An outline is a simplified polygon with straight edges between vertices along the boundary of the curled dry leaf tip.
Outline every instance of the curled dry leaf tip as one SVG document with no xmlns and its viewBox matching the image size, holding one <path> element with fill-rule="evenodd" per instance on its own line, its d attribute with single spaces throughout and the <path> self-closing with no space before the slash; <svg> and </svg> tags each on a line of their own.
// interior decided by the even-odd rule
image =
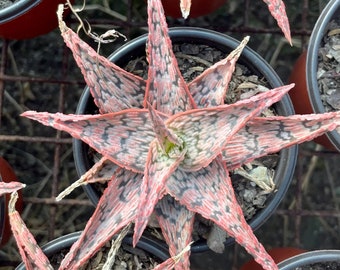
<svg viewBox="0 0 340 270">
<path fill-rule="evenodd" d="M 11 193 L 11 197 L 8 205 L 8 209 L 9 213 L 13 213 L 16 212 L 15 206 L 18 198 L 18 194 L 15 190 L 15 192 Z"/>
<path fill-rule="evenodd" d="M 62 33 L 66 31 L 67 27 L 64 21 L 63 20 L 63 16 L 64 6 L 63 4 L 59 4 L 58 7 L 57 11 L 57 15 L 59 26 L 59 28 Z"/>
</svg>

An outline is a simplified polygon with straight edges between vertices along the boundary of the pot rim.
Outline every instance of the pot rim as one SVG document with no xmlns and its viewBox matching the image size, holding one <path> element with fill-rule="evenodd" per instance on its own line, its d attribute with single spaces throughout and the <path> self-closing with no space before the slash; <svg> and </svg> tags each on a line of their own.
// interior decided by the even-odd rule
<svg viewBox="0 0 340 270">
<path fill-rule="evenodd" d="M 42 249 L 46 256 L 50 256 L 59 251 L 66 248 L 70 248 L 79 238 L 82 232 L 83 231 L 77 231 L 79 232 L 74 232 L 57 238 L 49 242 L 42 246 Z M 153 255 L 163 261 L 169 258 L 168 249 L 156 239 L 154 237 L 142 235 L 139 241 L 136 245 L 136 247 L 142 249 L 147 252 Z M 122 242 L 132 246 L 133 237 L 128 234 L 123 240 Z M 21 263 L 15 270 L 26 270 L 24 263 Z"/>
<path fill-rule="evenodd" d="M 14 3 L 8 7 L 5 8 L 0 10 L 0 24 L 3 24 L 9 21 L 16 19 L 16 18 L 21 16 L 31 9 L 39 4 L 44 0 L 21 0 L 19 1 Z"/>
<path fill-rule="evenodd" d="M 276 169 L 276 173 L 274 179 L 274 183 L 281 183 L 277 192 L 267 199 L 266 207 L 260 210 L 249 222 L 249 224 L 255 232 L 272 214 L 277 208 L 288 188 L 292 179 L 297 159 L 297 146 L 293 146 L 280 151 L 280 161 Z M 179 40 L 190 38 L 190 42 L 194 42 L 200 39 L 204 40 L 203 44 L 211 45 L 220 50 L 229 52 L 238 46 L 240 42 L 233 38 L 224 34 L 215 31 L 193 27 L 176 27 L 169 29 L 169 34 L 173 43 Z M 273 87 L 277 87 L 283 85 L 282 81 L 269 64 L 259 55 L 249 47 L 245 47 L 239 59 L 238 63 L 247 62 L 244 64 L 254 71 L 255 69 L 265 77 L 269 84 Z M 145 52 L 145 46 L 147 38 L 147 33 L 141 36 L 128 42 L 113 53 L 108 58 L 119 66 L 121 59 L 124 63 L 124 55 L 131 55 L 131 52 L 135 47 Z M 81 175 L 88 170 L 84 164 L 84 154 L 88 151 L 84 150 L 82 141 L 74 139 L 73 143 L 74 157 L 78 175 Z M 295 113 L 292 104 L 288 95 L 285 95 L 281 101 L 277 103 L 279 114 L 288 115 Z M 87 86 L 80 99 L 76 113 L 79 114 L 85 111 L 87 101 L 91 95 Z M 201 252 L 209 250 L 205 240 L 198 240 L 191 247 L 191 252 Z M 86 185 L 84 188 L 92 203 L 96 205 L 99 199 L 98 195 L 90 185 Z M 229 237 L 226 241 L 226 246 L 230 245 L 234 243 L 234 239 Z"/>
<path fill-rule="evenodd" d="M 279 263 L 278 266 L 280 270 L 292 270 L 298 267 L 310 264 L 322 262 L 333 261 L 340 261 L 340 250 L 314 250 L 316 251 L 311 251 L 300 254 L 289 258 Z"/>
<path fill-rule="evenodd" d="M 324 113 L 325 109 L 322 102 L 317 80 L 316 75 L 318 67 L 318 51 L 322 40 L 324 36 L 327 29 L 327 26 L 330 21 L 335 15 L 336 12 L 340 16 L 340 1 L 336 0 L 330 0 L 321 13 L 314 27 L 310 38 L 308 47 L 307 51 L 306 66 L 306 76 L 308 93 L 311 105 L 315 113 Z M 335 129 L 333 131 L 326 133 L 327 136 L 336 149 L 340 150 L 340 135 Z"/>
</svg>

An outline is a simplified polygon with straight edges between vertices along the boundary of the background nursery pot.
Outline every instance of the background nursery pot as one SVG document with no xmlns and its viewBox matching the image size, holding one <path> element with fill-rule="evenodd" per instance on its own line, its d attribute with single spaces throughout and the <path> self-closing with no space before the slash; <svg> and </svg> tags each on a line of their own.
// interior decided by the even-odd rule
<svg viewBox="0 0 340 270">
<path fill-rule="evenodd" d="M 284 195 L 289 185 L 292 178 L 295 166 L 297 153 L 297 147 L 295 146 L 281 151 L 275 174 L 274 181 L 277 187 L 277 192 L 270 195 L 266 202 L 266 207 L 257 212 L 249 223 L 254 230 L 260 227 L 270 216 L 277 207 Z M 226 54 L 230 53 L 233 50 L 239 45 L 238 41 L 225 35 L 210 30 L 182 27 L 170 29 L 169 34 L 173 44 L 180 43 L 202 44 L 210 46 L 219 50 Z M 265 78 L 268 83 L 272 88 L 283 85 L 281 81 L 277 75 L 267 63 L 258 55 L 246 46 L 238 62 L 239 63 L 249 68 L 253 73 Z M 145 56 L 145 45 L 147 37 L 146 35 L 133 40 L 120 48 L 109 57 L 110 60 L 119 66 L 123 66 L 130 60 L 138 57 Z M 79 176 L 83 175 L 93 164 L 89 155 L 89 146 L 78 139 L 73 142 L 75 164 Z M 76 114 L 93 114 L 96 110 L 92 97 L 88 88 L 86 88 L 80 100 Z M 288 96 L 286 96 L 274 106 L 278 114 L 283 115 L 288 115 L 293 113 L 291 102 Z M 88 196 L 95 205 L 97 204 L 100 196 L 94 188 L 90 185 L 86 185 L 85 189 Z M 204 251 L 208 249 L 206 242 L 202 240 L 195 243 L 192 248 L 192 252 L 199 251 Z M 227 245 L 233 243 L 233 239 L 229 238 L 226 243 Z"/>
<path fill-rule="evenodd" d="M 0 196 L 0 247 L 7 243 L 12 233 L 11 232 L 11 228 L 9 223 L 8 214 L 8 203 L 10 199 L 10 194 L 5 194 L 7 195 Z M 18 181 L 14 171 L 8 163 L 4 158 L 0 157 L 0 181 L 3 181 L 7 183 L 10 182 L 14 181 Z M 21 191 L 18 191 L 19 196 L 18 200 L 16 204 L 16 208 L 20 213 L 22 210 L 23 204 Z"/>
<path fill-rule="evenodd" d="M 0 36 L 7 39 L 26 39 L 35 37 L 47 33 L 56 28 L 58 24 L 56 12 L 58 4 L 67 2 L 64 0 L 20 0 L 9 6 L 0 10 Z M 70 1 L 74 3 L 74 0 Z"/>
<path fill-rule="evenodd" d="M 282 270 L 286 270 L 305 269 L 300 267 L 311 265 L 309 264 L 322 263 L 331 262 L 335 264 L 336 266 L 328 268 L 324 266 L 322 266 L 318 268 L 305 268 L 308 269 L 339 269 L 340 265 L 340 250 L 319 250 L 315 251 L 312 251 L 297 255 L 286 260 L 278 264 L 279 269 Z"/>
<path fill-rule="evenodd" d="M 322 113 L 326 111 L 322 101 L 317 79 L 318 64 L 320 55 L 319 49 L 327 33 L 329 22 L 334 19 L 340 17 L 340 2 L 336 0 L 331 0 L 324 9 L 320 15 L 313 29 L 310 39 L 307 51 L 302 54 L 297 61 L 294 66 L 290 77 L 290 81 L 296 83 L 296 85 L 294 89 L 290 91 L 290 95 L 297 113 Z M 334 130 L 334 131 L 328 133 L 315 139 L 316 142 L 321 144 L 329 149 L 336 150 L 334 149 L 340 150 L 340 136 L 338 132 Z"/>
<path fill-rule="evenodd" d="M 160 261 L 164 261 L 169 258 L 169 255 L 166 247 L 160 243 L 156 240 L 150 237 L 142 236 L 139 242 L 137 243 L 136 248 L 140 249 L 151 255 L 155 259 Z M 77 241 L 81 233 L 82 232 L 76 232 L 58 238 L 48 243 L 41 248 L 48 258 L 58 253 L 64 249 L 69 249 L 73 243 Z M 123 239 L 122 244 L 126 244 L 132 248 L 132 236 L 127 236 Z M 15 270 L 24 270 L 26 269 L 25 265 L 22 262 Z"/>
<path fill-rule="evenodd" d="M 292 247 L 284 247 L 282 248 L 275 248 L 268 250 L 268 254 L 270 254 L 270 255 L 277 264 L 287 259 L 300 254 L 308 251 Z M 254 259 L 252 259 L 241 266 L 240 270 L 263 270 L 262 266 L 257 263 Z"/>
</svg>

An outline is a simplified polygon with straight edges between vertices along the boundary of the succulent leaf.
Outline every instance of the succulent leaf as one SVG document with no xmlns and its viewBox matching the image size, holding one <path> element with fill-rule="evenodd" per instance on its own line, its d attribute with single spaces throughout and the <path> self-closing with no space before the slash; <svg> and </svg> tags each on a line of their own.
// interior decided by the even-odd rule
<svg viewBox="0 0 340 270">
<path fill-rule="evenodd" d="M 289 21 L 287 16 L 284 2 L 281 0 L 262 0 L 266 3 L 271 14 L 276 20 L 278 25 L 281 29 L 284 34 L 285 38 L 287 39 L 290 44 L 292 44 L 291 36 L 290 31 Z"/>
<path fill-rule="evenodd" d="M 235 69 L 236 63 L 244 48 L 249 40 L 249 37 L 245 37 L 238 47 L 234 50 L 224 59 L 216 63 L 198 76 L 194 80 L 188 84 L 189 90 L 196 104 L 200 108 L 222 105 L 224 102 L 230 80 Z"/>
<path fill-rule="evenodd" d="M 120 169 L 109 183 L 98 203 L 96 210 L 87 224 L 79 239 L 73 244 L 70 251 L 62 262 L 59 270 L 66 269 L 77 269 L 87 261 L 92 256 L 121 229 L 123 228 L 134 220 L 137 212 L 137 208 L 140 196 L 142 179 L 143 175 L 122 169 Z"/>
<path fill-rule="evenodd" d="M 155 208 L 156 215 L 164 237 L 169 247 L 171 257 L 175 256 L 180 251 L 184 250 L 192 241 L 192 236 L 194 220 L 195 216 L 194 212 L 190 211 L 184 206 L 182 205 L 172 197 L 168 195 L 166 195 L 159 201 Z M 175 266 L 175 270 L 188 269 L 190 264 L 189 257 L 189 253 L 185 253 Z"/>
<path fill-rule="evenodd" d="M 9 218 L 12 231 L 14 237 L 16 241 L 22 259 L 25 265 L 27 270 L 39 269 L 54 270 L 50 263 L 48 259 L 39 246 L 33 236 L 30 232 L 26 226 L 19 213 L 15 210 L 15 206 L 18 196 L 17 192 L 11 193 L 11 198 L 9 204 Z"/>
<path fill-rule="evenodd" d="M 194 108 L 194 102 L 189 92 L 188 87 L 184 80 L 178 67 L 177 61 L 172 49 L 171 41 L 168 34 L 168 30 L 161 1 L 157 0 L 148 0 L 148 16 L 149 34 L 147 47 L 148 53 L 147 53 L 149 65 L 144 107 L 147 107 L 146 103 L 148 102 L 159 111 L 171 115 L 181 111 Z"/>
<path fill-rule="evenodd" d="M 226 162 L 228 169 L 234 169 L 259 157 L 276 152 L 284 148 L 307 141 L 309 141 L 319 136 L 340 126 L 340 112 L 328 112 L 330 113 L 305 115 L 282 116 L 266 117 L 257 117 L 248 122 L 246 126 L 233 136 L 231 140 L 222 151 L 223 158 Z"/>
<path fill-rule="evenodd" d="M 191 110 L 177 114 L 169 118 L 166 122 L 168 128 L 174 131 L 183 141 L 187 152 L 184 159 L 181 164 L 180 168 L 187 171 L 195 171 L 207 166 L 212 160 L 218 156 L 230 138 L 240 129 L 253 117 L 259 114 L 265 109 L 282 98 L 293 85 L 274 89 L 257 95 L 251 98 L 228 105 L 224 105 L 208 108 Z"/>
<path fill-rule="evenodd" d="M 143 173 L 150 143 L 155 137 L 152 124 L 150 120 L 148 109 L 130 109 L 114 113 L 99 115 L 66 115 L 59 113 L 53 114 L 28 111 L 21 115 L 24 116 L 60 130 L 67 132 L 75 138 L 80 139 L 91 146 L 91 147 L 116 164 L 122 167 L 135 172 Z"/>
<path fill-rule="evenodd" d="M 0 196 L 4 195 L 5 194 L 14 192 L 25 187 L 26 185 L 19 182 L 10 182 L 8 183 L 0 181 Z M 0 175 L 0 179 L 1 181 L 1 177 Z"/>
<path fill-rule="evenodd" d="M 141 188 L 141 195 L 135 225 L 135 231 L 133 241 L 134 245 L 137 243 L 145 228 L 157 202 L 165 195 L 165 182 L 169 177 L 177 168 L 183 159 L 186 152 L 177 146 L 173 147 L 176 149 L 171 149 L 171 153 L 164 152 L 162 147 L 159 144 L 155 139 L 150 145 L 143 181 Z"/>
<path fill-rule="evenodd" d="M 262 265 L 265 269 L 272 270 L 278 268 L 254 235 L 252 230 L 245 220 L 241 209 L 236 199 L 228 172 L 220 157 L 218 157 L 206 167 L 194 172 L 187 172 L 180 170 L 176 170 L 171 176 L 166 183 L 166 188 L 167 192 L 182 204 L 186 206 L 191 211 L 199 213 L 205 218 L 211 220 L 221 227 L 250 253 L 254 256 L 255 260 Z"/>
<path fill-rule="evenodd" d="M 145 87 L 146 83 L 143 79 L 128 72 L 119 67 L 106 58 L 100 55 L 87 44 L 79 38 L 80 37 L 70 29 L 65 26 L 62 29 L 62 35 L 66 44 L 71 50 L 76 61 L 81 70 L 87 84 L 90 90 L 95 102 L 101 113 L 106 113 L 115 112 L 133 107 L 138 108 L 142 107 L 145 91 Z"/>
</svg>

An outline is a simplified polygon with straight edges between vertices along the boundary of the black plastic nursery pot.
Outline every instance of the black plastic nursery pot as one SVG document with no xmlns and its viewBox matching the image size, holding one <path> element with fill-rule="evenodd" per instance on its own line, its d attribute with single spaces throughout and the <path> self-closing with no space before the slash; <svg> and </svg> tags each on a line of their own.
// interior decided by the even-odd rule
<svg viewBox="0 0 340 270">
<path fill-rule="evenodd" d="M 251 227 L 255 230 L 261 226 L 272 214 L 280 203 L 290 184 L 294 172 L 297 155 L 297 146 L 294 146 L 280 151 L 280 157 L 276 169 L 274 180 L 277 187 L 277 192 L 273 193 L 266 201 L 266 207 L 257 212 L 249 223 Z M 178 43 L 188 43 L 208 45 L 221 51 L 227 55 L 238 46 L 240 42 L 226 35 L 205 29 L 182 27 L 170 29 L 169 33 L 173 44 Z M 246 66 L 255 74 L 264 78 L 272 88 L 274 88 L 282 85 L 280 78 L 267 63 L 254 51 L 246 46 L 238 62 Z M 123 66 L 130 60 L 145 55 L 145 48 L 147 37 L 148 36 L 144 35 L 129 42 L 113 53 L 109 58 L 113 62 L 119 66 Z M 79 176 L 83 175 L 93 164 L 88 154 L 89 148 L 86 144 L 79 140 L 74 140 L 73 144 L 75 164 Z M 76 114 L 93 114 L 96 108 L 94 104 L 93 99 L 88 88 L 85 88 L 84 92 L 79 102 Z M 276 112 L 280 115 L 289 115 L 294 113 L 292 104 L 287 94 L 282 100 L 274 105 Z M 85 191 L 95 206 L 98 202 L 100 195 L 91 185 L 86 185 Z M 202 240 L 194 243 L 191 249 L 194 252 L 206 251 L 208 248 L 206 241 Z M 234 244 L 234 239 L 230 238 L 226 241 L 226 245 Z"/>
<path fill-rule="evenodd" d="M 8 39 L 29 39 L 49 32 L 57 27 L 58 23 L 56 13 L 58 5 L 62 3 L 66 3 L 66 0 L 20 0 L 7 7 L 0 10 L 0 37 Z M 74 3 L 74 0 L 70 1 Z"/>
<path fill-rule="evenodd" d="M 318 263 L 329 263 L 331 262 L 336 264 L 338 268 L 325 268 L 327 267 L 321 268 L 305 268 L 308 269 L 340 269 L 340 250 L 315 250 L 317 251 L 312 251 L 304 253 L 297 255 L 285 260 L 277 265 L 280 270 L 290 270 L 301 269 L 301 267 L 306 266 L 307 266 Z"/>
<path fill-rule="evenodd" d="M 322 100 L 320 88 L 319 89 L 317 74 L 320 55 L 319 51 L 322 43 L 329 29 L 329 22 L 336 18 L 340 19 L 340 1 L 336 0 L 331 0 L 325 7 L 319 17 L 313 29 L 307 50 L 299 57 L 294 66 L 290 77 L 290 81 L 296 84 L 295 88 L 290 91 L 290 95 L 292 99 L 296 112 L 300 114 L 309 113 L 324 113 L 326 110 Z M 331 150 L 340 150 L 340 134 L 335 130 L 319 137 L 314 140 L 316 142 Z"/>
<path fill-rule="evenodd" d="M 340 14 L 340 1 L 336 0 L 331 0 L 323 10 L 314 27 L 311 35 L 307 52 L 306 67 L 306 76 L 309 96 L 313 109 L 315 113 L 321 113 L 325 112 L 325 109 L 321 99 L 320 93 L 317 80 L 318 58 L 320 45 L 326 33 L 328 24 L 331 20 L 335 18 L 339 18 Z M 335 129 L 334 131 L 327 133 L 328 138 L 337 150 L 340 150 L 340 135 Z"/>
<path fill-rule="evenodd" d="M 162 262 L 168 259 L 169 255 L 166 247 L 156 239 L 143 235 L 135 247 L 144 251 L 157 260 Z M 65 249 L 69 249 L 72 245 L 72 244 L 76 242 L 80 236 L 81 232 L 76 232 L 60 237 L 44 245 L 42 248 L 43 251 L 47 257 L 50 257 Z M 127 236 L 123 239 L 122 243 L 132 247 L 132 236 Z M 15 270 L 25 270 L 26 268 L 23 262 Z"/>
</svg>

